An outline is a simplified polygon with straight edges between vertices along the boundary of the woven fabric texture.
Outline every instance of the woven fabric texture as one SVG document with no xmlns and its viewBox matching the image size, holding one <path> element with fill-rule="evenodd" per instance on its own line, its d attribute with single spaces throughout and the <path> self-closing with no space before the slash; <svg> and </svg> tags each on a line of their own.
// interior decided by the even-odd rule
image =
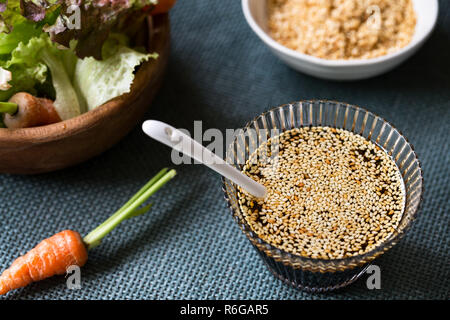
<svg viewBox="0 0 450 320">
<path fill-rule="evenodd" d="M 310 294 L 291 288 L 272 276 L 233 219 L 225 205 L 219 176 L 200 165 L 177 165 L 178 176 L 153 197 L 154 206 L 149 214 L 125 222 L 90 253 L 89 261 L 82 271 L 81 290 L 68 290 L 64 276 L 54 277 L 8 294 L 5 299 L 402 299 L 434 298 L 445 299 L 450 297 L 449 183 L 450 165 L 449 143 L 450 117 L 450 1 L 440 0 L 439 22 L 431 38 L 417 54 L 398 68 L 386 74 L 369 80 L 353 82 L 334 82 L 321 80 L 298 73 L 281 63 L 255 35 L 246 23 L 238 0 L 180 0 L 171 13 L 172 43 L 169 65 L 163 87 L 149 109 L 146 118 L 158 119 L 192 131 L 194 120 L 202 120 L 203 128 L 238 128 L 257 115 L 271 107 L 302 99 L 332 99 L 362 106 L 383 117 L 395 125 L 415 147 L 423 166 L 425 186 L 424 203 L 413 227 L 402 241 L 375 262 L 381 268 L 382 290 L 367 290 L 365 276 L 347 288 L 328 294 Z M 30 249 L 40 241 L 58 231 L 69 228 L 86 234 L 118 208 L 152 176 L 163 167 L 171 166 L 170 149 L 145 136 L 138 125 L 125 139 L 104 154 L 78 166 L 54 173 L 32 176 L 0 175 L 0 270 L 8 267 L 14 258 Z"/>
</svg>

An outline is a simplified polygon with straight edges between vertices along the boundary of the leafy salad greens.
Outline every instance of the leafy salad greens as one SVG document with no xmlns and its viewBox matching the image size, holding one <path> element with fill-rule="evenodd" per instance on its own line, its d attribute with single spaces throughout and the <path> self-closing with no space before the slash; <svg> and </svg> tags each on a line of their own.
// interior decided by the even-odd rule
<svg viewBox="0 0 450 320">
<path fill-rule="evenodd" d="M 34 95 L 52 98 L 55 109 L 62 120 L 69 119 L 94 108 L 113 98 L 130 91 L 134 76 L 135 67 L 152 58 L 157 58 L 157 54 L 149 54 L 130 47 L 130 40 L 141 26 L 150 8 L 155 4 L 157 0 L 0 0 L 0 103 L 5 102 L 17 92 L 26 92 Z"/>
</svg>

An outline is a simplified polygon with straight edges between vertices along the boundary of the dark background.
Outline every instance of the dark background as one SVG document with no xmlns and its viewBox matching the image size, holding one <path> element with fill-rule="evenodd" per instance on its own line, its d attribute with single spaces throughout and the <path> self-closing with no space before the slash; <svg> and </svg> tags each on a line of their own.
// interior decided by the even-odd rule
<svg viewBox="0 0 450 320">
<path fill-rule="evenodd" d="M 82 271 L 82 290 L 68 291 L 63 276 L 55 277 L 8 294 L 5 298 L 20 299 L 64 299 L 68 298 L 125 299 L 343 299 L 450 298 L 449 191 L 450 52 L 450 1 L 440 0 L 439 22 L 431 38 L 415 56 L 393 71 L 370 80 L 342 83 L 316 79 L 291 70 L 272 55 L 246 24 L 238 1 L 204 0 L 179 0 L 172 12 L 172 50 L 164 85 L 152 104 L 146 117 L 165 121 L 177 127 L 193 130 L 193 120 L 203 120 L 203 128 L 241 128 L 247 121 L 271 107 L 301 99 L 332 99 L 363 106 L 394 124 L 413 144 L 423 165 L 425 190 L 423 206 L 413 227 L 401 242 L 376 261 L 382 272 L 382 289 L 370 291 L 365 287 L 365 277 L 347 288 L 330 294 L 309 294 L 290 288 L 271 275 L 231 217 L 223 199 L 220 179 L 218 175 L 199 165 L 177 166 L 178 176 L 153 197 L 155 205 L 147 215 L 126 222 L 103 241 L 102 245 L 91 252 L 89 261 Z M 163 167 L 171 165 L 169 149 L 145 136 L 138 125 L 132 133 L 116 146 L 102 155 L 76 167 L 49 174 L 33 176 L 0 175 L 0 269 L 7 268 L 14 258 L 30 249 L 41 240 L 63 229 L 70 228 L 85 234 L 115 211 L 152 176 Z"/>
</svg>

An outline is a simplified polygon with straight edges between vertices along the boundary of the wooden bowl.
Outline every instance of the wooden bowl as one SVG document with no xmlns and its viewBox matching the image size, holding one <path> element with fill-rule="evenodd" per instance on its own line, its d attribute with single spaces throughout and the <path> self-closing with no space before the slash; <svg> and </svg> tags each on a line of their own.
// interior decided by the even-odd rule
<svg viewBox="0 0 450 320">
<path fill-rule="evenodd" d="M 49 125 L 37 127 L 11 130 L 11 129 L 0 128 L 0 173 L 29 174 L 48 172 L 68 167 L 82 162 L 98 155 L 112 146 L 125 136 L 141 119 L 161 85 L 164 72 L 167 65 L 170 45 L 170 26 L 168 14 L 149 18 L 149 24 L 154 26 L 149 28 L 149 52 L 157 52 L 160 56 L 155 60 L 149 61 L 140 66 L 129 93 L 119 96 L 96 108 L 75 118 Z"/>
</svg>

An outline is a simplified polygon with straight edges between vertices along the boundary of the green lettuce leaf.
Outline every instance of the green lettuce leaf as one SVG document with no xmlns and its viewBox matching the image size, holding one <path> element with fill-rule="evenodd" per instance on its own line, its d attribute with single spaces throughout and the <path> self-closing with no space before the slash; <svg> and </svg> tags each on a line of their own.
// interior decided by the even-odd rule
<svg viewBox="0 0 450 320">
<path fill-rule="evenodd" d="M 19 0 L 0 0 L 1 5 L 0 8 L 0 55 L 9 54 L 21 42 L 26 43 L 30 38 L 37 37 L 43 32 L 44 25 L 50 24 L 54 24 L 59 14 L 59 9 L 56 7 L 48 8 L 45 13 L 47 16 L 39 17 L 41 21 L 37 22 L 31 21 L 23 16 L 23 15 Z M 1 1 L 5 1 L 2 4 Z"/>
<path fill-rule="evenodd" d="M 18 43 L 27 41 L 32 37 L 39 35 L 42 31 L 35 27 L 35 23 L 29 21 L 21 15 L 20 2 L 17 0 L 10 0 L 7 2 L 3 2 L 0 11 L 0 55 L 9 54 L 18 44 Z"/>
<path fill-rule="evenodd" d="M 10 60 L 3 64 L 3 68 L 12 72 L 12 81 L 10 83 L 14 92 L 25 91 L 32 93 L 36 82 L 43 84 L 47 78 L 46 73 L 48 68 L 51 74 L 52 83 L 56 94 L 56 98 L 54 102 L 54 106 L 59 116 L 64 120 L 74 117 L 80 114 L 80 106 L 77 94 L 72 85 L 71 76 L 74 72 L 75 68 L 76 58 L 72 50 L 60 50 L 56 46 L 50 39 L 47 34 L 43 34 L 39 37 L 35 37 L 29 40 L 26 44 L 21 43 L 12 51 Z M 2 100 L 0 95 L 0 101 Z"/>
<path fill-rule="evenodd" d="M 26 19 L 22 14 L 19 0 L 10 0 L 7 2 L 4 0 L 0 0 L 0 14 L 8 20 L 10 24 L 3 24 L 5 33 L 0 32 L 0 67 L 11 73 L 11 80 L 8 82 L 10 86 L 8 90 L 0 90 L 0 101 L 6 101 L 14 94 L 21 91 L 25 91 L 35 95 L 36 92 L 35 87 L 44 83 L 47 77 L 47 66 L 41 61 L 35 62 L 35 60 L 25 61 L 19 61 L 18 57 L 28 42 L 33 38 L 38 37 L 43 34 L 42 28 L 45 23 L 54 23 L 58 15 L 58 10 L 47 10 L 47 16 L 38 23 Z"/>
<path fill-rule="evenodd" d="M 114 37 L 108 39 L 103 48 L 103 60 L 99 61 L 91 57 L 79 59 L 76 65 L 73 81 L 77 91 L 84 99 L 87 110 L 91 110 L 114 98 L 130 91 L 131 85 L 134 79 L 134 68 L 151 58 L 156 59 L 158 55 L 141 53 L 125 46 L 123 40 Z"/>
<path fill-rule="evenodd" d="M 19 64 L 10 65 L 8 60 L 8 62 L 3 64 L 3 68 L 11 73 L 11 79 L 9 82 L 10 88 L 4 91 L 0 90 L 0 101 L 6 101 L 15 93 L 23 91 L 35 94 L 36 90 L 34 88 L 37 83 L 43 84 L 46 80 L 47 74 L 47 68 L 45 64 L 41 63 L 36 63 L 35 65 L 31 65 L 18 63 Z"/>
</svg>

